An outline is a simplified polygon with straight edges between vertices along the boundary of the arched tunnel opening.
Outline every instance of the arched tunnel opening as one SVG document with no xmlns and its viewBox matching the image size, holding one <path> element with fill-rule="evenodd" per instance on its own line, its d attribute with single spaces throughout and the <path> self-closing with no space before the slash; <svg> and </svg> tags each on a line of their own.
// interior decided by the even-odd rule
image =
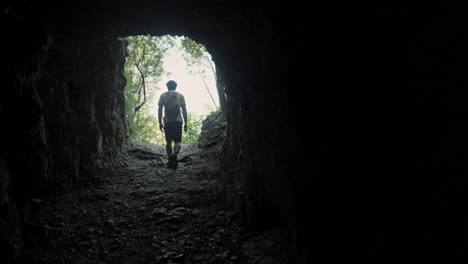
<svg viewBox="0 0 468 264">
<path fill-rule="evenodd" d="M 290 186 L 282 182 L 286 169 L 281 164 L 288 161 L 275 149 L 287 146 L 279 139 L 286 131 L 282 122 L 276 121 L 286 110 L 287 93 L 270 79 L 275 73 L 270 71 L 273 48 L 267 22 L 259 10 L 220 6 L 218 10 L 155 3 L 141 6 L 130 4 L 115 8 L 103 3 L 68 6 L 26 3 L 4 5 L 4 15 L 9 27 L 8 35 L 16 40 L 8 44 L 15 54 L 6 59 L 6 90 L 1 102 L 2 120 L 17 127 L 6 132 L 2 146 L 2 258 L 9 262 L 30 263 L 142 262 L 147 263 L 248 263 L 252 262 L 277 263 L 307 258 L 301 231 L 286 217 L 292 212 Z M 122 38 L 140 35 L 162 36 L 167 34 L 191 36 L 196 42 L 204 44 L 216 63 L 216 81 L 228 100 L 220 101 L 220 113 L 210 121 L 221 135 L 202 131 L 199 149 L 181 149 L 181 165 L 177 171 L 164 169 L 163 149 L 129 144 L 129 128 L 125 106 L 125 63 L 128 53 Z M 23 35 L 29 35 L 30 41 L 21 41 Z M 268 131 L 259 137 L 259 130 Z M 227 12 L 222 18 L 216 15 Z"/>
<path fill-rule="evenodd" d="M 464 92 L 465 33 L 462 10 L 445 2 L 403 6 L 380 3 L 347 3 L 311 7 L 280 3 L 185 2 L 179 1 L 142 3 L 123 1 L 86 1 L 62 3 L 26 1 L 2 2 L 2 22 L 4 29 L 0 107 L 2 134 L 0 139 L 0 258 L 7 263 L 313 263 L 332 263 L 350 260 L 373 263 L 411 263 L 425 261 L 456 262 L 465 255 L 466 148 L 466 106 Z M 119 38 L 140 35 L 162 36 L 167 34 L 186 36 L 205 45 L 216 63 L 216 76 L 228 99 L 224 105 L 222 122 L 226 129 L 222 143 L 195 150 L 187 149 L 187 158 L 176 172 L 159 166 L 157 157 L 165 154 L 160 150 L 129 146 L 129 129 L 125 114 L 125 48 Z"/>
<path fill-rule="evenodd" d="M 125 76 L 126 82 L 125 89 L 125 113 L 129 130 L 129 141 L 139 141 L 161 145 L 166 143 L 164 132 L 162 128 L 164 109 L 161 109 L 161 117 L 158 116 L 158 108 L 162 100 L 161 96 L 168 91 L 167 85 L 168 81 L 174 81 L 176 85 L 175 91 L 183 96 L 187 114 L 187 129 L 181 139 L 182 144 L 192 144 L 197 143 L 203 121 L 211 114 L 216 115 L 212 112 L 221 112 L 226 104 L 226 97 L 223 86 L 217 81 L 216 72 L 216 65 L 205 46 L 185 36 L 173 36 L 169 35 L 159 36 L 142 35 L 138 36 L 131 36 L 120 39 L 126 47 Z M 184 122 L 183 115 L 180 115 L 179 122 Z"/>
</svg>

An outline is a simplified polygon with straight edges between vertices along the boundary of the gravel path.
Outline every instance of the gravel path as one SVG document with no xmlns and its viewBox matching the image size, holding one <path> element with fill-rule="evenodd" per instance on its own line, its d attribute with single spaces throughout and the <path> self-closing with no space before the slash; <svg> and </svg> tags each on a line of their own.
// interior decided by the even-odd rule
<svg viewBox="0 0 468 264">
<path fill-rule="evenodd" d="M 287 263 L 285 249 L 281 245 L 285 238 L 282 231 L 248 232 L 240 227 L 237 213 L 224 203 L 222 185 L 219 181 L 220 171 L 217 157 L 202 157 L 198 148 L 193 145 L 184 145 L 179 156 L 179 168 L 175 171 L 165 167 L 166 160 L 163 146 L 141 145 L 126 148 L 126 154 L 112 173 L 99 183 L 91 187 L 82 187 L 47 201 L 36 201 L 39 208 L 29 226 L 30 237 L 27 242 L 28 253 L 23 262 L 28 263 L 207 263 Z"/>
</svg>

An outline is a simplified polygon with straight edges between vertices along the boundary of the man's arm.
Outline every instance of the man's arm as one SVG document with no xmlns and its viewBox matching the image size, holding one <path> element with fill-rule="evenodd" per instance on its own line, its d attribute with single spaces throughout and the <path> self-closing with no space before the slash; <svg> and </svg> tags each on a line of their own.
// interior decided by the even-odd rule
<svg viewBox="0 0 468 264">
<path fill-rule="evenodd" d="M 186 107 L 186 105 L 182 105 L 181 108 L 182 108 L 182 112 L 184 120 L 184 131 L 187 132 L 188 128 L 187 123 L 188 125 L 188 117 Z"/>
<path fill-rule="evenodd" d="M 158 118 L 161 132 L 162 131 L 164 131 L 164 127 L 162 119 L 162 113 L 163 107 L 164 106 L 160 105 L 158 107 Z"/>
</svg>

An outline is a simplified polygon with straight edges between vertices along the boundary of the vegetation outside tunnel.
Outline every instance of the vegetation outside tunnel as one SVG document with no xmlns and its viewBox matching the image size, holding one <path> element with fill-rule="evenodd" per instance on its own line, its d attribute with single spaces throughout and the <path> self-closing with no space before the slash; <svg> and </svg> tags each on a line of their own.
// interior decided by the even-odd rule
<svg viewBox="0 0 468 264">
<path fill-rule="evenodd" d="M 127 55 L 125 67 L 125 77 L 127 81 L 125 89 L 125 95 L 126 115 L 130 131 L 130 135 L 132 139 L 158 144 L 164 144 L 164 136 L 159 127 L 157 116 L 157 93 L 167 89 L 161 81 L 172 74 L 165 69 L 164 60 L 168 53 L 175 48 L 182 53 L 184 62 L 187 66 L 187 72 L 203 80 L 203 86 L 210 98 L 212 103 L 208 108 L 211 112 L 219 107 L 219 102 L 216 95 L 218 89 L 205 80 L 211 76 L 216 76 L 215 68 L 210 56 L 204 45 L 198 43 L 188 38 L 166 35 L 157 37 L 149 36 L 131 36 L 124 39 L 123 40 L 127 47 Z M 187 98 L 189 115 L 188 130 L 183 137 L 183 143 L 196 142 L 201 128 L 202 122 L 206 117 L 208 113 L 199 113 L 191 111 L 190 104 L 191 98 Z"/>
</svg>

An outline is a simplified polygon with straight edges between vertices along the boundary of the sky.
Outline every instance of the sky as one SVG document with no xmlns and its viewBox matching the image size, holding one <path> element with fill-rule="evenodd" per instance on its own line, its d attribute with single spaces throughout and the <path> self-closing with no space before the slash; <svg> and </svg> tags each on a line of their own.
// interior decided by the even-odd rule
<svg viewBox="0 0 468 264">
<path fill-rule="evenodd" d="M 163 59 L 163 67 L 166 72 L 163 76 L 161 81 L 156 84 L 160 89 L 156 93 L 155 100 L 148 103 L 151 105 L 151 109 L 155 109 L 157 112 L 157 102 L 161 94 L 167 90 L 166 83 L 170 80 L 176 81 L 178 85 L 176 91 L 177 91 L 184 95 L 188 112 L 193 112 L 200 115 L 205 115 L 209 113 L 209 108 L 214 109 L 216 108 L 212 100 L 200 74 L 193 74 L 189 72 L 191 70 L 195 72 L 199 71 L 199 69 L 189 68 L 182 55 L 184 51 L 180 51 L 181 43 L 180 41 L 181 37 L 177 37 L 176 45 L 169 50 Z M 205 81 L 217 105 L 219 105 L 219 101 L 216 86 L 215 77 L 213 71 L 208 66 L 199 66 L 203 69 L 205 69 Z"/>
</svg>

